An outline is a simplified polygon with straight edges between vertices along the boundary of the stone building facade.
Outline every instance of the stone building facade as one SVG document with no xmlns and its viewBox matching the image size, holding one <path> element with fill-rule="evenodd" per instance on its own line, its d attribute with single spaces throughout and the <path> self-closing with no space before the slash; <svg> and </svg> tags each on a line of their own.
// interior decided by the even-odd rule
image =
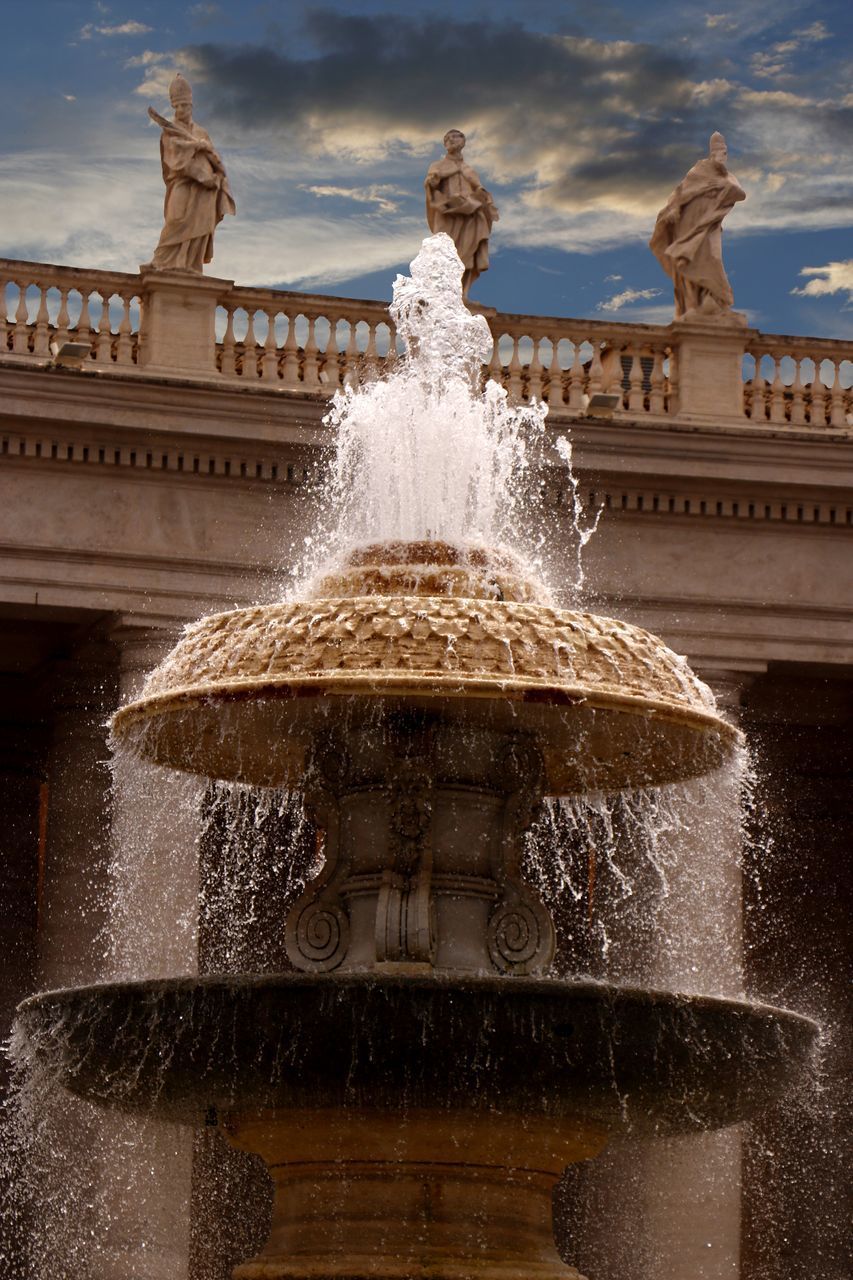
<svg viewBox="0 0 853 1280">
<path fill-rule="evenodd" d="M 741 938 L 748 994 L 816 1014 L 827 1026 L 821 1106 L 781 1107 L 742 1132 L 613 1154 L 568 1181 L 560 1194 L 570 1259 L 597 1280 L 665 1275 L 674 1280 L 778 1280 L 802 1273 L 816 1280 L 841 1280 L 843 1206 L 835 1150 L 844 1066 L 844 886 L 849 884 L 853 687 L 853 414 L 850 345 L 693 325 L 640 326 L 486 313 L 496 339 L 491 371 L 515 398 L 546 397 L 553 436 L 572 431 L 577 491 L 557 454 L 545 450 L 539 478 L 553 517 L 552 564 L 569 577 L 574 565 L 570 512 L 602 516 L 584 557 L 590 607 L 644 625 L 686 656 L 756 747 L 758 799 L 729 927 Z M 35 989 L 93 981 L 104 975 L 110 855 L 116 831 L 162 820 L 154 798 L 136 795 L 130 815 L 111 793 L 106 721 L 189 619 L 274 596 L 312 520 L 311 495 L 328 441 L 322 418 L 331 390 L 380 373 L 394 350 L 383 304 L 240 288 L 216 279 L 119 275 L 0 260 L 0 592 L 2 879 L 4 965 L 0 986 L 4 1028 L 17 1002 Z M 170 1190 L 146 1220 L 117 1235 L 112 1275 L 214 1277 L 228 1274 L 224 1254 L 193 1226 L 207 1159 L 203 1139 L 170 1156 Z M 145 972 L 193 972 L 199 965 L 198 934 L 174 924 L 193 910 L 198 873 L 196 848 L 188 837 L 181 866 L 152 864 L 137 890 L 150 924 L 145 940 Z M 142 1229 L 152 1231 L 147 1271 L 127 1266 Z M 626 1255 L 611 1245 L 614 1234 L 630 1241 Z"/>
</svg>

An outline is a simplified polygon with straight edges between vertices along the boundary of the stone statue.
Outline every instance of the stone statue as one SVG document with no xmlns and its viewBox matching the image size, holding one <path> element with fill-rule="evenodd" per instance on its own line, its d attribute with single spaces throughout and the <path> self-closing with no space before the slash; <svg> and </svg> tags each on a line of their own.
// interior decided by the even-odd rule
<svg viewBox="0 0 853 1280">
<path fill-rule="evenodd" d="M 166 191 L 164 206 L 164 226 L 150 266 L 159 269 L 178 269 L 200 273 L 213 256 L 213 239 L 215 228 L 226 213 L 235 214 L 236 208 L 222 161 L 205 130 L 192 120 L 192 88 L 179 72 L 169 87 L 170 100 L 174 110 L 174 121 L 169 121 L 149 107 L 149 115 L 161 128 L 161 162 Z"/>
<path fill-rule="evenodd" d="M 745 199 L 745 193 L 727 167 L 727 149 L 724 137 L 716 131 L 710 138 L 709 157 L 698 161 L 672 193 L 657 218 L 650 244 L 650 248 L 674 283 L 675 319 L 720 316 L 731 313 L 733 294 L 723 266 L 721 229 L 723 220 L 735 203 Z"/>
<path fill-rule="evenodd" d="M 427 222 L 432 233 L 445 232 L 452 238 L 464 267 L 462 296 L 467 297 L 472 283 L 489 267 L 488 241 L 493 223 L 500 218 L 489 192 L 482 186 L 476 171 L 464 162 L 462 154 L 466 139 L 461 131 L 452 128 L 444 137 L 446 156 L 430 165 L 425 181 Z"/>
</svg>

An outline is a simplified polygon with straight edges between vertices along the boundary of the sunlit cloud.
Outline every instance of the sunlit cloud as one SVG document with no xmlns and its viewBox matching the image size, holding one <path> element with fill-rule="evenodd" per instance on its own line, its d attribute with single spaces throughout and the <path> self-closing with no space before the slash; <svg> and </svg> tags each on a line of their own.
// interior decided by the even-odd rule
<svg viewBox="0 0 853 1280">
<path fill-rule="evenodd" d="M 375 204 L 379 213 L 396 213 L 400 207 L 399 199 L 391 199 L 391 197 L 400 197 L 407 194 L 402 188 L 388 184 L 373 184 L 366 187 L 352 187 L 328 185 L 312 185 L 302 188 L 318 198 L 339 198 L 363 204 Z"/>
<path fill-rule="evenodd" d="M 79 33 L 79 38 L 83 40 L 90 40 L 96 36 L 113 37 L 143 35 L 151 32 L 154 28 L 135 20 L 129 20 L 119 24 L 109 25 L 97 25 L 92 23 L 84 24 Z"/>
<path fill-rule="evenodd" d="M 629 288 L 597 304 L 597 310 L 611 312 L 617 312 L 627 305 L 640 301 L 648 300 L 660 295 L 662 291 L 656 288 L 649 288 L 640 290 Z"/>
<path fill-rule="evenodd" d="M 853 302 L 853 260 L 831 262 L 819 267 L 803 267 L 798 275 L 809 278 L 804 286 L 792 288 L 791 293 L 796 296 L 809 297 L 818 297 L 846 293 L 848 302 Z"/>
</svg>

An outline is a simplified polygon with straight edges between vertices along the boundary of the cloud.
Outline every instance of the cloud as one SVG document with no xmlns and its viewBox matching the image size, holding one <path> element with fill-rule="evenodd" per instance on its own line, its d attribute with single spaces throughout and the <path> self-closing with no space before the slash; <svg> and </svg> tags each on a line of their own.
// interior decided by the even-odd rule
<svg viewBox="0 0 853 1280">
<path fill-rule="evenodd" d="M 640 301 L 648 300 L 661 295 L 662 290 L 655 288 L 651 288 L 639 290 L 629 288 L 597 304 L 597 310 L 611 312 L 619 311 L 625 306 Z"/>
<path fill-rule="evenodd" d="M 791 74 L 791 56 L 805 45 L 821 42 L 829 38 L 830 34 L 824 22 L 819 20 L 804 28 L 794 30 L 788 39 L 770 45 L 768 49 L 754 53 L 750 61 L 751 71 L 759 78 L 767 78 L 771 79 Z"/>
<path fill-rule="evenodd" d="M 318 197 L 335 197 L 349 200 L 357 203 L 376 204 L 377 212 L 390 213 L 398 211 L 400 207 L 399 200 L 391 200 L 391 196 L 403 196 L 407 194 L 402 188 L 389 184 L 374 184 L 368 187 L 350 187 L 329 185 L 323 186 L 317 185 L 305 186 L 303 189 Z"/>
<path fill-rule="evenodd" d="M 623 278 L 621 274 L 610 274 L 605 277 L 605 282 L 619 282 Z"/>
<path fill-rule="evenodd" d="M 202 27 L 214 22 L 223 17 L 223 11 L 220 4 L 210 1 L 197 3 L 190 6 L 188 13 L 191 20 L 195 25 Z"/>
<path fill-rule="evenodd" d="M 579 233 L 581 243 L 600 245 L 605 237 L 583 220 L 590 212 L 636 236 L 649 228 L 673 187 L 705 151 L 709 134 L 717 128 L 729 135 L 732 168 L 751 180 L 747 210 L 738 209 L 731 226 L 780 225 L 780 210 L 795 223 L 813 188 L 831 178 L 848 196 L 853 217 L 853 111 L 840 100 L 814 100 L 786 83 L 786 98 L 738 83 L 729 60 L 726 76 L 702 77 L 695 62 L 651 44 L 533 31 L 518 23 L 472 22 L 405 15 L 354 15 L 318 8 L 305 17 L 300 58 L 271 46 L 196 44 L 150 65 L 137 93 L 162 94 L 177 60 L 204 97 L 204 123 L 227 145 L 263 147 L 286 156 L 294 139 L 316 167 L 313 185 L 329 185 L 324 170 L 333 159 L 370 178 L 344 185 L 368 188 L 380 169 L 396 168 L 398 185 L 418 189 L 427 160 L 440 154 L 440 139 L 451 124 L 466 129 L 466 158 L 496 193 L 502 217 L 498 238 L 520 244 L 524 238 L 505 221 L 506 190 L 539 236 L 553 213 L 554 243 L 566 247 L 566 226 Z M 813 28 L 805 28 L 779 47 L 815 38 Z M 771 190 L 768 176 L 791 172 L 782 189 Z M 781 67 L 792 54 L 776 50 L 771 58 Z M 773 216 L 768 197 L 779 195 Z"/>
<path fill-rule="evenodd" d="M 804 267 L 799 271 L 800 276 L 811 277 L 803 287 L 791 289 L 791 293 L 796 296 L 807 297 L 818 297 L 842 293 L 847 295 L 848 301 L 853 302 L 853 260 L 831 262 L 821 267 Z"/>
<path fill-rule="evenodd" d="M 189 74 L 206 84 L 212 119 L 228 129 L 266 138 L 299 136 L 301 144 L 318 159 L 343 154 L 366 166 L 397 152 L 406 157 L 435 155 L 448 126 L 463 127 L 468 135 L 468 158 L 498 184 L 523 183 L 549 205 L 580 209 L 609 185 L 596 170 L 603 151 L 619 151 L 618 169 L 643 193 L 677 179 L 679 165 L 696 157 L 684 145 L 684 121 L 694 110 L 687 62 L 653 45 L 531 31 L 517 23 L 462 22 L 428 17 L 351 15 L 317 8 L 304 20 L 312 56 L 296 58 L 269 47 L 202 44 L 183 50 Z M 655 159 L 662 143 L 668 150 L 664 165 Z M 671 119 L 676 112 L 683 118 L 677 127 Z"/>
<path fill-rule="evenodd" d="M 813 23 L 808 27 L 794 31 L 794 35 L 803 42 L 819 42 L 830 38 L 830 33 L 825 24 L 821 19 Z"/>
<path fill-rule="evenodd" d="M 113 37 L 139 35 L 150 33 L 154 28 L 135 20 L 129 20 L 122 23 L 113 25 L 98 25 L 90 23 L 84 25 L 79 34 L 79 38 L 83 40 L 90 40 L 96 35 L 107 37 Z"/>
<path fill-rule="evenodd" d="M 162 224 L 163 187 L 155 152 L 131 158 L 115 155 L 96 162 L 86 158 L 71 159 L 59 152 L 38 151 L 0 158 L 0 186 L 4 252 L 15 258 L 131 272 L 150 258 Z M 340 219 L 318 217 L 315 207 L 282 206 L 282 192 L 278 185 L 261 193 L 250 218 L 226 219 L 216 233 L 214 273 L 249 286 L 326 287 L 367 272 L 388 270 L 413 258 L 427 229 L 421 216 L 398 215 L 391 221 L 370 215 L 348 217 L 343 234 Z M 239 200 L 250 174 L 264 176 L 265 169 L 250 162 L 245 166 L 238 161 L 228 167 Z M 63 217 L 55 217 L 57 175 L 61 175 Z"/>
<path fill-rule="evenodd" d="M 705 15 L 705 27 L 712 30 L 719 30 L 727 33 L 736 30 L 737 24 L 732 18 L 731 13 L 719 13 L 713 14 L 709 13 Z"/>
<path fill-rule="evenodd" d="M 76 95 L 72 94 L 65 94 L 64 92 L 63 96 L 64 100 L 68 102 L 72 102 L 76 101 Z"/>
</svg>

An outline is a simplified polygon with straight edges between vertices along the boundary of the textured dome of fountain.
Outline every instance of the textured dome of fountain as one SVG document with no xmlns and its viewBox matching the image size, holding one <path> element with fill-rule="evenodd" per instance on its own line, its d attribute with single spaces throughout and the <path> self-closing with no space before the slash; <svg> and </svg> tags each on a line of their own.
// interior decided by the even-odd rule
<svg viewBox="0 0 853 1280">
<path fill-rule="evenodd" d="M 422 542 L 377 544 L 356 550 L 337 570 L 320 579 L 306 599 L 214 614 L 188 627 L 183 638 L 149 678 L 139 699 L 116 714 L 114 732 L 147 758 L 191 771 L 259 784 L 296 784 L 303 775 L 307 738 L 317 730 L 316 717 L 333 712 L 358 717 L 360 703 L 415 701 L 474 722 L 511 723 L 535 733 L 545 753 L 548 791 L 558 793 L 664 782 L 701 773 L 717 765 L 736 740 L 737 732 L 716 714 L 712 697 L 683 660 L 649 632 L 621 621 L 553 607 L 545 590 L 512 554 Z"/>
</svg>

